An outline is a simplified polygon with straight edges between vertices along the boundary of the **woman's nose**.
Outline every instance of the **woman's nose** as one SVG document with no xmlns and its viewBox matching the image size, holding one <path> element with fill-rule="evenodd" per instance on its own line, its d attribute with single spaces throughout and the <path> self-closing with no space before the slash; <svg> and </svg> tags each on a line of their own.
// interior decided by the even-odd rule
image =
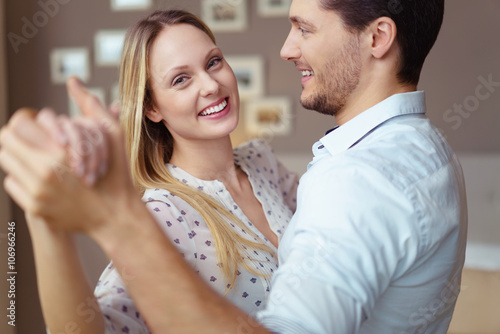
<svg viewBox="0 0 500 334">
<path fill-rule="evenodd" d="M 217 93 L 218 89 L 219 89 L 219 85 L 218 81 L 209 74 L 207 73 L 206 73 L 202 75 L 201 86 L 200 91 L 202 96 L 208 96 Z"/>
</svg>

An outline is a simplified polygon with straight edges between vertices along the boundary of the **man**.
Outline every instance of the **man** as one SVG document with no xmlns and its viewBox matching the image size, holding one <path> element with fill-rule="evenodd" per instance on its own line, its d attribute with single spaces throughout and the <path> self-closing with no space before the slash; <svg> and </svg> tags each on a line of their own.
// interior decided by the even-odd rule
<svg viewBox="0 0 500 334">
<path fill-rule="evenodd" d="M 459 289 L 466 239 L 466 209 L 463 177 L 457 159 L 442 137 L 425 116 L 424 94 L 416 91 L 422 65 L 438 34 L 443 16 L 444 0 L 417 0 L 398 2 L 379 0 L 293 0 L 290 10 L 291 30 L 281 52 L 283 58 L 294 63 L 302 75 L 302 104 L 307 108 L 333 115 L 338 125 L 313 146 L 314 158 L 299 185 L 297 210 L 279 247 L 280 267 L 273 278 L 271 294 L 266 310 L 257 315 L 258 323 L 205 286 L 163 235 L 139 200 L 127 198 L 115 189 L 119 188 L 119 175 L 126 173 L 120 163 L 124 155 L 119 131 L 113 126 L 110 130 L 112 154 L 109 175 L 98 183 L 88 201 L 98 197 L 111 203 L 104 210 L 97 210 L 84 221 L 75 217 L 71 222 L 61 221 L 60 227 L 85 232 L 95 239 L 125 277 L 135 273 L 126 284 L 153 333 L 372 333 L 446 333 Z M 3 132 L 0 143 L 5 147 L 1 165 L 6 165 L 8 148 L 23 140 L 40 149 L 51 141 L 22 110 Z M 73 81 L 69 89 L 87 115 L 96 115 L 102 107 Z M 7 179 L 6 188 L 18 202 L 24 201 L 12 179 Z M 20 129 L 30 127 L 31 139 L 22 135 Z M 43 213 L 44 208 L 32 208 L 35 213 Z M 150 254 L 167 254 L 159 258 Z"/>
<path fill-rule="evenodd" d="M 416 91 L 422 65 L 438 34 L 442 20 L 444 1 L 403 1 L 392 2 L 373 0 L 346 1 L 320 0 L 312 2 L 294 0 L 290 12 L 292 29 L 281 51 L 282 58 L 293 62 L 303 75 L 301 101 L 304 107 L 334 116 L 339 127 L 330 132 L 313 146 L 314 158 L 299 185 L 297 210 L 279 247 L 280 269 L 274 277 L 268 310 L 259 315 L 259 319 L 269 328 L 278 332 L 303 333 L 445 333 L 450 322 L 459 286 L 465 247 L 467 219 L 463 179 L 460 166 L 450 148 L 425 116 L 424 93 Z"/>
</svg>

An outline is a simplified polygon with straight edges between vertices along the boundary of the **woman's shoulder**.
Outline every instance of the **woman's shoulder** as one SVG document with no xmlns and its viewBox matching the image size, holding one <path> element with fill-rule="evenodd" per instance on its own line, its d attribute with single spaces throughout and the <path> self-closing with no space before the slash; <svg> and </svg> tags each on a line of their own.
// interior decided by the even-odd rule
<svg viewBox="0 0 500 334">
<path fill-rule="evenodd" d="M 266 179 L 276 179 L 278 176 L 279 164 L 270 145 L 266 141 L 259 139 L 255 139 L 235 148 L 234 155 L 235 162 L 239 165 L 248 173 L 256 177 L 260 177 L 260 179 L 267 183 Z"/>
<path fill-rule="evenodd" d="M 142 197 L 142 201 L 146 203 L 153 202 L 161 202 L 165 203 L 169 207 L 175 207 L 179 206 L 184 207 L 186 203 L 182 199 L 172 193 L 168 190 L 163 188 L 152 188 L 150 189 L 146 189 Z"/>
<path fill-rule="evenodd" d="M 233 149 L 235 156 L 239 156 L 249 158 L 253 156 L 260 158 L 264 157 L 268 158 L 270 157 L 274 158 L 274 154 L 273 150 L 267 141 L 260 139 L 253 139 L 238 146 Z"/>
</svg>

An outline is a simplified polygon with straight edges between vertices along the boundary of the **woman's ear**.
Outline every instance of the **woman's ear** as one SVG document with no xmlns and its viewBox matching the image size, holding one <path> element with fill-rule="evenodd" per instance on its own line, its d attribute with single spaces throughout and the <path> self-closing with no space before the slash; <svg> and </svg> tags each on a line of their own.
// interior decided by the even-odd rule
<svg viewBox="0 0 500 334">
<path fill-rule="evenodd" d="M 384 57 L 390 52 L 393 47 L 395 43 L 397 32 L 397 28 L 395 22 L 391 18 L 383 16 L 373 21 L 368 28 L 372 38 L 371 45 L 371 50 L 372 56 L 379 59 Z"/>
<path fill-rule="evenodd" d="M 146 113 L 146 117 L 152 121 L 153 122 L 157 123 L 162 121 L 163 119 L 162 115 L 156 110 L 154 109 L 149 109 L 144 113 Z"/>
</svg>

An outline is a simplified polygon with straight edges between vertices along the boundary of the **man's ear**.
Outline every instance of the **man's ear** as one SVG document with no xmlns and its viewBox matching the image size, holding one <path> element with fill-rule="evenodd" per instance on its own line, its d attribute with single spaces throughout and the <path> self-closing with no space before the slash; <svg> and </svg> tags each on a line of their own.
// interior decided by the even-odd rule
<svg viewBox="0 0 500 334">
<path fill-rule="evenodd" d="M 372 22 L 368 28 L 372 39 L 371 44 L 371 51 L 372 55 L 376 58 L 382 58 L 387 55 L 395 43 L 397 32 L 397 28 L 395 22 L 391 18 L 383 16 L 378 18 Z"/>
<path fill-rule="evenodd" d="M 157 123 L 163 120 L 163 116 L 157 110 L 153 109 L 147 109 L 145 113 L 147 118 L 151 120 L 153 122 Z"/>
</svg>

